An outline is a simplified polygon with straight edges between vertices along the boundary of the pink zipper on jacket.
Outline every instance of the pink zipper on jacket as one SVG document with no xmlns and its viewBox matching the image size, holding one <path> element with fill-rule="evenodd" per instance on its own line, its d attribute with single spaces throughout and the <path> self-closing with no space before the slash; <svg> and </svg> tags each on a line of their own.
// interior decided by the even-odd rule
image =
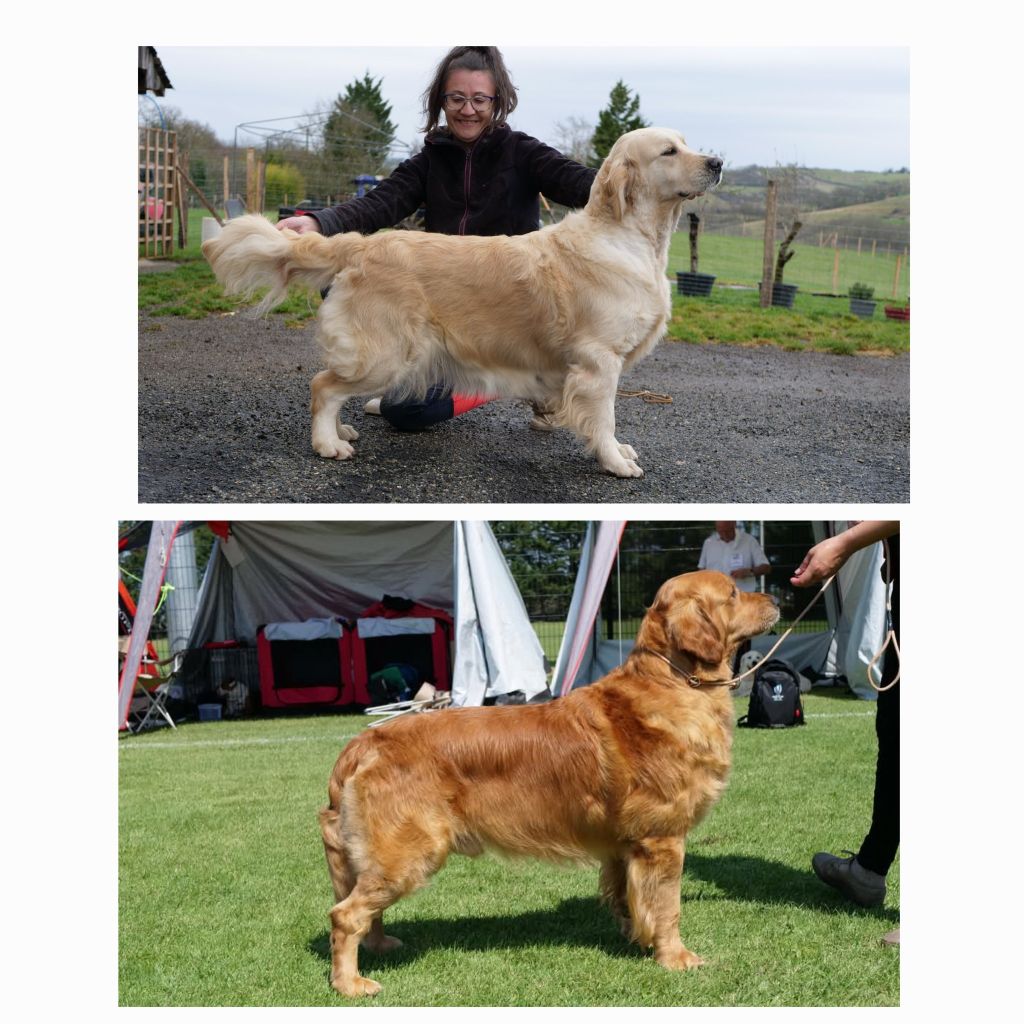
<svg viewBox="0 0 1024 1024">
<path fill-rule="evenodd" d="M 476 141 L 466 153 L 466 160 L 464 172 L 464 185 L 465 207 L 464 213 L 462 219 L 460 220 L 458 233 L 461 236 L 465 235 L 466 224 L 469 214 L 469 209 L 471 178 L 471 163 L 472 155 L 475 149 Z"/>
</svg>

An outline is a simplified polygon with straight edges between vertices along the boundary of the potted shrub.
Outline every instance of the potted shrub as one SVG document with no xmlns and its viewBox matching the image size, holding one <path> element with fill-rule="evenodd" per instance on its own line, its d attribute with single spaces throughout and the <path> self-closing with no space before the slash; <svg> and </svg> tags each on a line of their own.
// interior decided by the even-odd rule
<svg viewBox="0 0 1024 1024">
<path fill-rule="evenodd" d="M 852 285 L 849 290 L 850 311 L 861 318 L 868 319 L 874 316 L 876 303 L 873 299 L 874 288 L 859 282 Z"/>
<path fill-rule="evenodd" d="M 690 260 L 690 270 L 686 272 L 677 272 L 677 289 L 679 294 L 694 297 L 706 297 L 710 295 L 716 276 L 698 273 L 698 245 L 699 217 L 693 213 L 689 213 L 690 228 L 689 233 L 691 255 Z"/>
</svg>

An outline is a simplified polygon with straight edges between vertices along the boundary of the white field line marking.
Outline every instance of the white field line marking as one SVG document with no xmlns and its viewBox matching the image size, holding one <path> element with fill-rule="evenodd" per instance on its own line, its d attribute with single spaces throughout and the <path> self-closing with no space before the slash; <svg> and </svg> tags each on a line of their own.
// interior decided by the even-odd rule
<svg viewBox="0 0 1024 1024">
<path fill-rule="evenodd" d="M 259 738 L 224 740 L 166 742 L 159 741 L 149 742 L 125 740 L 118 744 L 118 750 L 171 749 L 219 748 L 274 745 L 292 743 L 330 743 L 345 742 L 358 734 L 354 733 L 333 737 L 301 737 Z"/>
<path fill-rule="evenodd" d="M 832 713 L 809 713 L 804 716 L 807 718 L 835 718 L 858 717 L 875 717 L 875 711 L 870 711 L 866 712 L 854 712 Z"/>
</svg>

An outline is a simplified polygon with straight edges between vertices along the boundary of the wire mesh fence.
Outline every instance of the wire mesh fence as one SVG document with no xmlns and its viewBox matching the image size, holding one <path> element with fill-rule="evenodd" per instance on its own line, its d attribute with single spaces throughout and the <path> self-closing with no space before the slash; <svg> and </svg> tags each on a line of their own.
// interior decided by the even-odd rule
<svg viewBox="0 0 1024 1024">
<path fill-rule="evenodd" d="M 632 641 L 645 611 L 661 584 L 672 576 L 697 569 L 704 540 L 715 532 L 714 521 L 658 522 L 627 522 L 617 556 L 601 602 L 601 625 L 605 638 Z M 548 660 L 553 663 L 562 640 L 586 526 L 586 522 L 509 522 L 491 523 Z M 811 522 L 751 521 L 737 524 L 761 543 L 772 570 L 758 581 L 759 587 L 777 598 L 782 612 L 780 630 L 799 615 L 813 597 L 813 592 L 794 588 L 788 580 L 814 542 Z M 825 628 L 825 622 L 810 617 L 799 624 L 796 632 L 813 632 Z"/>
</svg>

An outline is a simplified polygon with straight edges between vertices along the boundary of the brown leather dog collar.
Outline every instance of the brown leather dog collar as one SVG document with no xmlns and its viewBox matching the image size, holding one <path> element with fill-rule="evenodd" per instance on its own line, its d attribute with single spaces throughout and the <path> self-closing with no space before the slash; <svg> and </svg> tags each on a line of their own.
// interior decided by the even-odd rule
<svg viewBox="0 0 1024 1024">
<path fill-rule="evenodd" d="M 735 689 L 738 685 L 738 680 L 729 679 L 723 680 L 703 680 L 683 670 L 665 655 L 645 647 L 634 647 L 634 652 L 652 655 L 664 661 L 676 673 L 680 676 L 693 688 L 699 688 L 709 686 L 727 686 L 731 689 Z"/>
</svg>

